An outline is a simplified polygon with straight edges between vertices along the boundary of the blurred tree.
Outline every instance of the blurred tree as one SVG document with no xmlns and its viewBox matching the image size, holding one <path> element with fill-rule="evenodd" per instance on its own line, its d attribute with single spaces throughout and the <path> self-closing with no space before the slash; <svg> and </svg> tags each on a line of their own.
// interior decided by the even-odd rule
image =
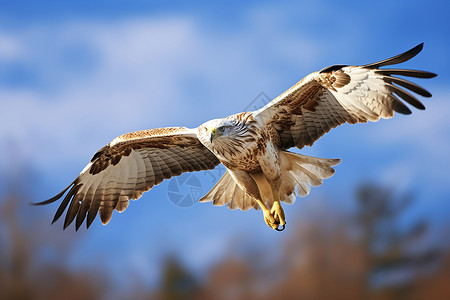
<svg viewBox="0 0 450 300">
<path fill-rule="evenodd" d="M 95 272 L 75 272 L 68 269 L 64 263 L 64 257 L 68 256 L 68 251 L 76 240 L 75 236 L 67 232 L 58 231 L 59 233 L 52 232 L 47 219 L 43 220 L 30 213 L 29 198 L 18 187 L 22 186 L 16 181 L 10 181 L 9 188 L 0 199 L 0 299 L 100 299 L 106 282 L 98 279 L 106 276 L 96 276 Z"/>
<path fill-rule="evenodd" d="M 368 286 L 365 298 L 373 297 L 374 293 L 390 299 L 410 299 L 414 282 L 418 275 L 438 262 L 439 252 L 435 246 L 426 244 L 426 235 L 428 231 L 428 223 L 423 219 L 410 221 L 408 226 L 400 226 L 405 216 L 414 203 L 412 195 L 395 196 L 392 190 L 371 185 L 364 185 L 357 190 L 357 201 L 356 218 L 357 226 L 360 230 L 361 245 L 367 264 L 367 270 L 364 281 Z"/>
<path fill-rule="evenodd" d="M 259 252 L 239 258 L 231 257 L 221 262 L 210 271 L 197 299 L 384 299 L 449 299 L 450 282 L 449 269 L 450 254 L 444 263 L 440 263 L 441 251 L 428 240 L 429 224 L 425 218 L 415 219 L 410 216 L 414 207 L 411 195 L 396 196 L 390 189 L 365 184 L 358 189 L 354 209 L 350 214 L 337 207 L 332 207 L 326 202 L 303 211 L 299 219 L 301 223 L 295 228 L 290 226 L 291 234 L 287 241 L 281 248 L 274 244 L 259 248 Z M 268 260 L 268 253 L 277 258 L 270 264 L 263 263 Z M 254 261 L 256 256 L 260 258 L 259 263 Z"/>
<path fill-rule="evenodd" d="M 258 244 L 255 248 L 251 238 L 240 239 L 240 244 L 248 244 L 251 251 L 232 255 L 220 262 L 207 273 L 203 285 L 173 256 L 168 257 L 162 270 L 160 287 L 153 291 L 131 288 L 129 294 L 113 295 L 119 299 L 124 295 L 128 299 L 275 299 L 415 299 L 450 299 L 450 252 L 443 256 L 443 249 L 431 244 L 429 237 L 429 222 L 425 217 L 417 219 L 410 217 L 415 206 L 410 195 L 397 196 L 392 190 L 366 184 L 358 189 L 354 209 L 350 214 L 337 206 L 331 206 L 329 201 L 314 199 L 309 200 L 319 205 L 304 208 L 298 224 L 289 228 L 286 242 L 275 245 Z M 113 290 L 107 281 L 108 275 L 100 272 L 84 271 L 75 272 L 65 266 L 65 261 L 81 233 L 49 228 L 47 217 L 42 220 L 29 210 L 29 198 L 21 187 L 33 180 L 11 181 L 9 192 L 0 195 L 0 299 L 94 299 L 105 298 L 105 292 Z"/>
<path fill-rule="evenodd" d="M 179 261 L 175 256 L 169 256 L 166 260 L 163 269 L 161 289 L 160 288 L 161 298 L 164 300 L 193 299 L 196 295 L 197 289 L 198 288 L 197 283 L 194 277 Z"/>
</svg>

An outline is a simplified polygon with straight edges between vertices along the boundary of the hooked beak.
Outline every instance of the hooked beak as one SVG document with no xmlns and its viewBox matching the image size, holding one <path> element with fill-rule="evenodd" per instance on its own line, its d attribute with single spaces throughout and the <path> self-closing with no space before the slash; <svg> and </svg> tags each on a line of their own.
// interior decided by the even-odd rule
<svg viewBox="0 0 450 300">
<path fill-rule="evenodd" d="M 210 138 L 210 139 L 211 144 L 216 135 L 216 131 L 215 128 L 213 128 L 209 131 L 211 131 Z"/>
</svg>

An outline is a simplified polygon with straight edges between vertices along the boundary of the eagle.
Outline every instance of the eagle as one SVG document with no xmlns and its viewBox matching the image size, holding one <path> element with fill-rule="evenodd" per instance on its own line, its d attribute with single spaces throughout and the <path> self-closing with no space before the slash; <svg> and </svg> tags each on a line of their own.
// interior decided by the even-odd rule
<svg viewBox="0 0 450 300">
<path fill-rule="evenodd" d="M 261 209 L 265 222 L 270 228 L 280 231 L 285 228 L 286 220 L 281 202 L 292 204 L 298 196 L 307 196 L 312 186 L 320 186 L 323 180 L 334 175 L 333 166 L 339 164 L 341 160 L 311 157 L 288 151 L 289 148 L 310 146 L 331 129 L 345 123 L 349 124 L 372 122 L 393 117 L 395 112 L 406 114 L 412 113 L 405 102 L 418 109 L 425 109 L 424 105 L 407 90 L 424 97 L 432 97 L 428 91 L 409 81 L 395 76 L 422 78 L 434 78 L 436 74 L 426 71 L 380 67 L 403 63 L 417 55 L 423 49 L 423 43 L 399 55 L 377 62 L 360 66 L 346 65 L 334 65 L 308 75 L 286 91 L 258 110 L 238 113 L 224 118 L 207 121 L 196 128 L 172 127 L 136 131 L 119 136 L 98 151 L 73 182 L 53 198 L 34 204 L 39 205 L 48 204 L 62 199 L 51 224 L 59 219 L 67 208 L 63 226 L 65 230 L 74 220 L 77 231 L 85 219 L 87 229 L 99 213 L 101 221 L 105 226 L 110 221 L 113 211 L 123 212 L 132 200 L 137 200 L 147 191 L 164 180 L 188 172 L 213 169 L 221 163 L 227 170 L 211 190 L 199 201 L 221 206 L 227 204 L 230 209 Z"/>
</svg>

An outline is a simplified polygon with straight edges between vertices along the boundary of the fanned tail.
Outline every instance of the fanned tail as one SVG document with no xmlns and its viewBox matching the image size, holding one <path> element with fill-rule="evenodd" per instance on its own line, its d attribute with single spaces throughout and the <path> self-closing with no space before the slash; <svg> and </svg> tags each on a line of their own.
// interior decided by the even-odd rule
<svg viewBox="0 0 450 300">
<path fill-rule="evenodd" d="M 210 202 L 212 201 L 214 205 L 218 206 L 222 206 L 228 203 L 228 207 L 231 209 L 235 209 L 239 208 L 244 211 L 248 210 L 252 207 L 259 210 L 259 207 L 255 200 L 249 195 L 242 190 L 236 183 L 228 171 L 227 171 L 210 191 L 203 197 L 198 202 Z"/>
<path fill-rule="evenodd" d="M 281 152 L 282 172 L 282 184 L 280 190 L 280 200 L 289 204 L 292 204 L 295 200 L 297 195 L 303 197 L 309 194 L 312 186 L 320 186 L 324 180 L 330 177 L 336 172 L 332 167 L 340 163 L 340 159 L 329 159 L 313 157 L 303 155 L 286 151 Z"/>
<path fill-rule="evenodd" d="M 311 186 L 317 186 L 321 185 L 323 180 L 332 176 L 336 172 L 332 167 L 340 163 L 340 159 L 328 159 L 312 157 L 298 154 L 286 151 L 281 151 L 282 173 L 282 183 L 280 189 L 280 200 L 291 205 L 295 200 L 297 195 L 303 197 L 310 193 Z M 228 171 L 227 171 L 216 184 L 199 202 L 213 202 L 214 205 L 221 206 L 228 204 L 229 209 L 240 209 L 245 211 L 251 208 L 260 209 L 255 200 L 238 186 Z M 266 201 L 266 206 L 271 207 L 274 200 L 270 197 Z"/>
</svg>

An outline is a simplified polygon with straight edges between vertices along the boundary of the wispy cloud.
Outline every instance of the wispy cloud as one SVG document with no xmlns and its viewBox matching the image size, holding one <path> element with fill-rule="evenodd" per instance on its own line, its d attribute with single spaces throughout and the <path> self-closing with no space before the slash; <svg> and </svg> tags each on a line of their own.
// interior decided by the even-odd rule
<svg viewBox="0 0 450 300">
<path fill-rule="evenodd" d="M 423 100 L 427 107 L 426 111 L 414 111 L 413 115 L 405 117 L 399 116 L 382 124 L 382 126 L 368 126 L 368 128 L 362 128 L 359 133 L 361 140 L 370 147 L 377 148 L 383 151 L 390 149 L 390 151 L 397 161 L 405 167 L 400 168 L 396 167 L 388 172 L 389 174 L 387 182 L 392 182 L 395 178 L 405 180 L 409 178 L 409 188 L 411 188 L 420 176 L 426 175 L 428 179 L 428 185 L 432 182 L 439 186 L 443 186 L 447 180 L 450 163 L 448 156 L 450 152 L 450 123 L 448 119 L 447 113 L 450 109 L 450 104 L 447 100 L 450 96 L 450 91 L 441 90 L 434 92 L 433 98 Z"/>
<path fill-rule="evenodd" d="M 0 129 L 0 139 L 13 138 L 23 149 L 27 149 L 24 154 L 41 168 L 54 166 L 86 155 L 121 133 L 145 128 L 178 125 L 196 126 L 207 119 L 237 112 L 244 106 L 242 101 L 250 101 L 269 83 L 278 80 L 271 71 L 272 67 L 260 62 L 263 53 L 269 51 L 282 51 L 278 54 L 285 59 L 306 63 L 305 58 L 313 54 L 314 44 L 308 41 L 301 42 L 305 53 L 286 51 L 284 45 L 301 40 L 282 35 L 277 41 L 282 47 L 259 45 L 247 39 L 262 21 L 257 17 L 249 18 L 254 24 L 238 34 L 217 36 L 194 19 L 167 16 L 156 18 L 127 19 L 112 23 L 105 21 L 72 21 L 55 26 L 50 24 L 22 29 L 13 36 L 4 30 L 0 34 L 0 41 L 7 46 L 0 55 L 0 62 L 8 61 L 6 72 L 14 72 L 21 65 L 31 73 L 20 74 L 16 84 L 0 84 L 0 98 L 4 106 L 0 116 L 8 126 Z"/>
</svg>

